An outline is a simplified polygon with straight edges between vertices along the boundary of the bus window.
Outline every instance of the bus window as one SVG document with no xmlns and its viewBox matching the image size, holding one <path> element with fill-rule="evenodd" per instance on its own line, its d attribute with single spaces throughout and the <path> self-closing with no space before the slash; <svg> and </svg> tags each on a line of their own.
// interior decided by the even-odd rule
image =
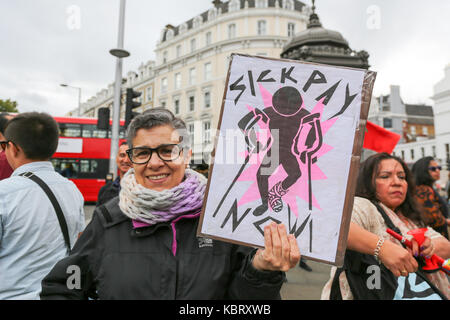
<svg viewBox="0 0 450 320">
<path fill-rule="evenodd" d="M 60 123 L 58 124 L 59 128 L 59 133 L 60 137 L 80 137 L 81 135 L 81 128 L 80 124 L 64 123 Z"/>
<path fill-rule="evenodd" d="M 102 129 L 98 129 L 96 125 L 88 124 L 84 124 L 83 127 L 82 136 L 86 138 L 106 138 L 107 134 L 107 131 Z"/>
<path fill-rule="evenodd" d="M 119 129 L 119 139 L 126 139 L 126 131 L 124 127 L 122 125 Z M 108 137 L 111 138 L 112 138 L 112 132 L 110 129 L 108 132 Z"/>
<path fill-rule="evenodd" d="M 66 178 L 75 178 L 78 176 L 79 168 L 78 160 L 72 159 L 51 159 L 53 165 L 56 171 Z"/>
<path fill-rule="evenodd" d="M 83 179 L 104 179 L 109 169 L 108 167 L 109 159 L 79 159 L 59 158 L 51 159 L 53 165 L 56 171 L 62 175 L 68 178 Z"/>
<path fill-rule="evenodd" d="M 126 132 L 125 134 L 125 129 L 124 127 L 120 127 L 119 132 L 119 137 L 120 139 L 124 139 L 126 138 L 125 136 Z"/>
</svg>

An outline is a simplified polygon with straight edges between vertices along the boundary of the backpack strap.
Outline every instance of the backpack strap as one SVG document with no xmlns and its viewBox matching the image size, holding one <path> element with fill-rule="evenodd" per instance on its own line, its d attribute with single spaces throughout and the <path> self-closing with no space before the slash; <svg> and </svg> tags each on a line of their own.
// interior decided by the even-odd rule
<svg viewBox="0 0 450 320">
<path fill-rule="evenodd" d="M 64 215 L 60 206 L 55 196 L 51 190 L 45 182 L 37 176 L 31 172 L 25 172 L 19 175 L 28 178 L 36 183 L 41 187 L 48 197 L 52 204 L 55 210 L 61 230 L 63 234 L 64 240 L 69 252 L 71 251 L 70 240 L 67 224 Z"/>
</svg>

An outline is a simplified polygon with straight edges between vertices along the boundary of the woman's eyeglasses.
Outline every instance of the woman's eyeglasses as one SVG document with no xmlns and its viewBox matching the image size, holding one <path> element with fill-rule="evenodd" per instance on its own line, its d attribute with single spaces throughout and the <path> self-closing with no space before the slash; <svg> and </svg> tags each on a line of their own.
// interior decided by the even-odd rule
<svg viewBox="0 0 450 320">
<path fill-rule="evenodd" d="M 433 171 L 440 170 L 438 171 L 442 170 L 442 167 L 441 166 L 432 166 L 428 167 L 429 170 L 435 172 Z"/>
<path fill-rule="evenodd" d="M 153 152 L 156 152 L 159 158 L 164 161 L 167 162 L 176 160 L 180 155 L 182 151 L 182 149 L 179 144 L 165 144 L 167 145 L 162 145 L 156 148 L 142 147 L 131 148 L 126 151 L 132 163 L 137 164 L 146 164 L 151 159 Z"/>
<path fill-rule="evenodd" d="M 0 141 L 0 145 L 2 150 L 5 151 L 7 146 L 10 141 L 8 140 L 4 140 L 6 141 Z"/>
</svg>

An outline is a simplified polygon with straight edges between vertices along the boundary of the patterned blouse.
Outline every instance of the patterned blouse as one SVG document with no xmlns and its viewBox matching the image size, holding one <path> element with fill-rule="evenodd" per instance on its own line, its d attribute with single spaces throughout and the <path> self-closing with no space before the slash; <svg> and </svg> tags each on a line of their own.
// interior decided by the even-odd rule
<svg viewBox="0 0 450 320">
<path fill-rule="evenodd" d="M 441 204 L 438 198 L 433 190 L 430 186 L 425 185 L 421 185 L 416 187 L 416 192 L 415 196 L 416 200 L 421 207 L 422 214 L 422 218 L 425 224 L 431 227 L 446 237 L 447 237 L 446 230 L 447 226 L 445 217 L 442 213 Z"/>
<path fill-rule="evenodd" d="M 368 231 L 373 233 L 386 240 L 389 240 L 400 245 L 402 244 L 386 232 L 387 227 L 382 216 L 371 202 L 365 198 L 355 197 L 351 221 Z M 392 211 L 381 203 L 379 203 L 394 224 L 399 228 L 402 234 L 409 239 L 412 237 L 406 233 L 410 230 L 418 228 L 415 224 L 405 217 Z M 446 275 L 440 271 L 434 273 L 426 274 L 429 280 L 445 295 L 450 299 L 450 285 Z M 344 271 L 339 275 L 339 281 L 342 298 L 344 300 L 354 300 Z M 321 300 L 329 300 L 334 275 L 336 271 L 336 267 L 332 267 L 329 280 L 325 285 L 322 291 Z M 425 235 L 431 239 L 443 237 L 438 233 L 429 227 Z"/>
</svg>

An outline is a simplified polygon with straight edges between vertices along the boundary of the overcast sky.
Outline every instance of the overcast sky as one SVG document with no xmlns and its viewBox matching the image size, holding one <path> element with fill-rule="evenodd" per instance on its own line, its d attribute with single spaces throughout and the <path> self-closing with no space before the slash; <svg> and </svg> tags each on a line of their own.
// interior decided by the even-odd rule
<svg viewBox="0 0 450 320">
<path fill-rule="evenodd" d="M 75 89 L 59 87 L 63 83 L 82 88 L 82 98 L 83 102 L 115 80 L 115 58 L 109 54 L 109 50 L 117 46 L 119 0 L 0 0 L 0 99 L 11 99 L 18 102 L 20 112 L 35 110 L 45 111 L 55 116 L 60 116 L 77 107 L 78 93 Z M 317 0 L 316 5 L 323 27 L 341 32 L 354 50 L 365 50 L 369 52 L 371 69 L 378 72 L 374 94 L 388 94 L 390 84 L 400 85 L 402 98 L 407 103 L 432 103 L 433 85 L 443 78 L 445 66 L 450 63 L 450 0 L 417 1 L 413 0 Z M 154 58 L 154 50 L 162 28 L 168 23 L 177 25 L 209 9 L 212 5 L 211 0 L 126 0 L 125 47 L 132 55 L 123 62 L 123 74 Z M 305 4 L 311 4 L 310 0 L 304 0 Z"/>
</svg>

